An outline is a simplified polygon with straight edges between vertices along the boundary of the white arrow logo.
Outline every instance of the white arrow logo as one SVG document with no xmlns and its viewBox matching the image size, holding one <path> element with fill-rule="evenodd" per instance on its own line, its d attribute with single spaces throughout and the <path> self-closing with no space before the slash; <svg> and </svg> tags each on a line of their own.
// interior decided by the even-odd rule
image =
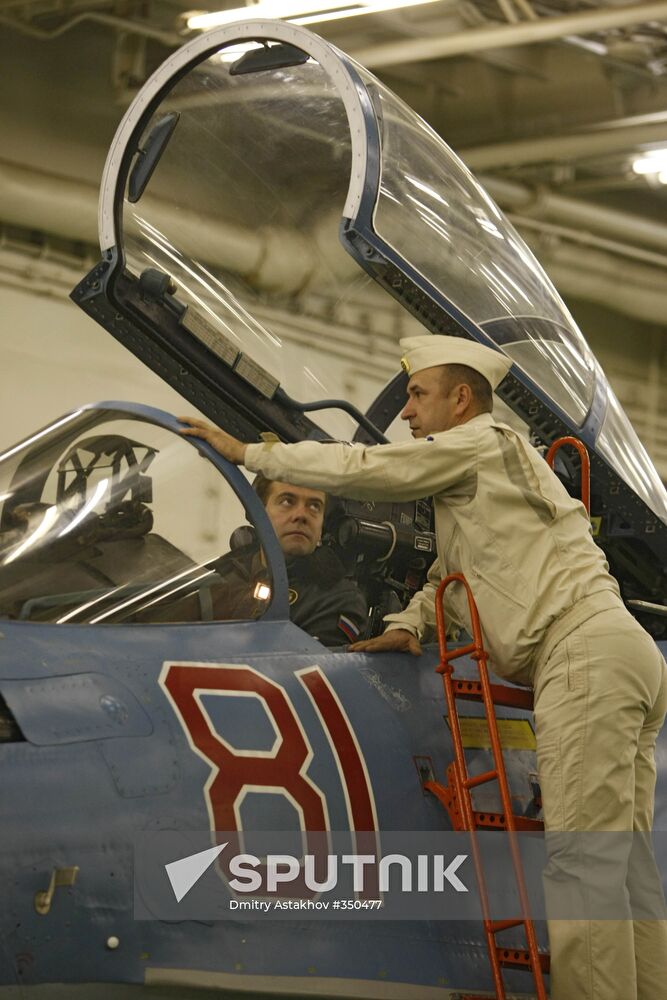
<svg viewBox="0 0 667 1000">
<path fill-rule="evenodd" d="M 164 865 L 177 901 L 180 902 L 209 868 L 224 849 L 228 842 L 220 845 L 194 854 Z"/>
</svg>

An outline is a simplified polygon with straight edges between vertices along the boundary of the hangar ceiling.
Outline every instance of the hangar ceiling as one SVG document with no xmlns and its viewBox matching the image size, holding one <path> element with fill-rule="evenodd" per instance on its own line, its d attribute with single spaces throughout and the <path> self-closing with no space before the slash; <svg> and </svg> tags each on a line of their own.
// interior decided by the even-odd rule
<svg viewBox="0 0 667 1000">
<path fill-rule="evenodd" d="M 667 473 L 667 418 L 659 416 L 661 382 L 667 370 L 667 187 L 654 174 L 638 175 L 631 166 L 641 151 L 667 147 L 667 0 L 629 4 L 582 2 L 578 0 L 439 0 L 310 26 L 369 67 L 433 126 L 473 169 L 519 229 L 577 315 L 576 304 L 621 343 L 628 330 L 651 355 L 654 385 L 633 411 L 631 386 L 618 392 L 665 477 Z M 0 223 L 3 227 L 0 260 L 23 241 L 43 247 L 43 256 L 95 255 L 97 190 L 108 145 L 122 114 L 144 81 L 167 54 L 194 34 L 184 26 L 186 6 L 177 0 L 0 0 Z M 216 10 L 238 4 L 204 0 L 199 9 Z M 646 398 L 654 399 L 646 416 Z"/>
</svg>

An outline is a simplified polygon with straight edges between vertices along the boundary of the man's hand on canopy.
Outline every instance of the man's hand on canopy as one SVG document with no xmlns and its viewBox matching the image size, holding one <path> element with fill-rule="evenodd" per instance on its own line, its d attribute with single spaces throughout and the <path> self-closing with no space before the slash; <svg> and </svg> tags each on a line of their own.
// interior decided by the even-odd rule
<svg viewBox="0 0 667 1000">
<path fill-rule="evenodd" d="M 179 431 L 183 436 L 192 436 L 200 438 L 207 442 L 226 459 L 236 465 L 242 465 L 245 459 L 246 445 L 226 432 L 209 424 L 201 419 L 187 416 L 178 417 L 180 422 L 189 425 Z"/>
<path fill-rule="evenodd" d="M 413 655 L 417 656 L 421 654 L 422 648 L 418 639 L 409 631 L 402 629 L 392 629 L 374 638 L 353 643 L 348 647 L 348 651 L 359 652 L 383 652 L 396 651 L 409 652 Z"/>
</svg>

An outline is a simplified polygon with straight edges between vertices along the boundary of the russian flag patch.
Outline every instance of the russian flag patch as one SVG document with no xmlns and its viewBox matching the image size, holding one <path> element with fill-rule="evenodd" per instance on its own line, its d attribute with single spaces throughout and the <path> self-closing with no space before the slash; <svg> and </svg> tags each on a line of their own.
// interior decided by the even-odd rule
<svg viewBox="0 0 667 1000">
<path fill-rule="evenodd" d="M 360 629 L 347 617 L 341 614 L 338 621 L 338 627 L 347 637 L 351 642 L 355 641 L 358 637 L 360 633 Z"/>
</svg>

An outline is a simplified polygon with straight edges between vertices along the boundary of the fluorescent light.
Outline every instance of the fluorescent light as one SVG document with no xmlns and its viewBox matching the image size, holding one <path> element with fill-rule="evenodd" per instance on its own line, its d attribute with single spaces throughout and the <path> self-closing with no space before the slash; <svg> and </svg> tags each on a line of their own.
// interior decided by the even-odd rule
<svg viewBox="0 0 667 1000">
<path fill-rule="evenodd" d="M 298 24 L 307 24 L 350 17 L 436 2 L 439 0 L 260 0 L 260 2 L 237 8 L 208 13 L 194 12 L 188 17 L 186 22 L 188 29 L 203 30 L 252 18 L 264 18 L 288 20 Z"/>
<path fill-rule="evenodd" d="M 658 180 L 661 184 L 666 185 L 667 185 L 667 168 L 666 170 L 662 170 L 658 175 Z"/>
<path fill-rule="evenodd" d="M 650 151 L 644 155 L 634 160 L 632 166 L 633 171 L 638 174 L 659 174 L 664 171 L 667 171 L 667 149 L 664 148 Z"/>
<path fill-rule="evenodd" d="M 325 13 L 316 13 L 298 17 L 293 17 L 288 19 L 292 24 L 303 25 L 340 19 L 392 10 L 420 5 L 428 3 L 439 2 L 439 0 L 368 0 L 368 6 L 333 11 Z"/>
<path fill-rule="evenodd" d="M 251 18 L 261 18 L 282 19 L 312 13 L 316 11 L 329 11 L 342 7 L 341 0 L 262 0 L 258 3 L 221 11 L 205 13 L 196 13 L 186 19 L 188 28 L 204 30 L 221 25 Z"/>
</svg>

